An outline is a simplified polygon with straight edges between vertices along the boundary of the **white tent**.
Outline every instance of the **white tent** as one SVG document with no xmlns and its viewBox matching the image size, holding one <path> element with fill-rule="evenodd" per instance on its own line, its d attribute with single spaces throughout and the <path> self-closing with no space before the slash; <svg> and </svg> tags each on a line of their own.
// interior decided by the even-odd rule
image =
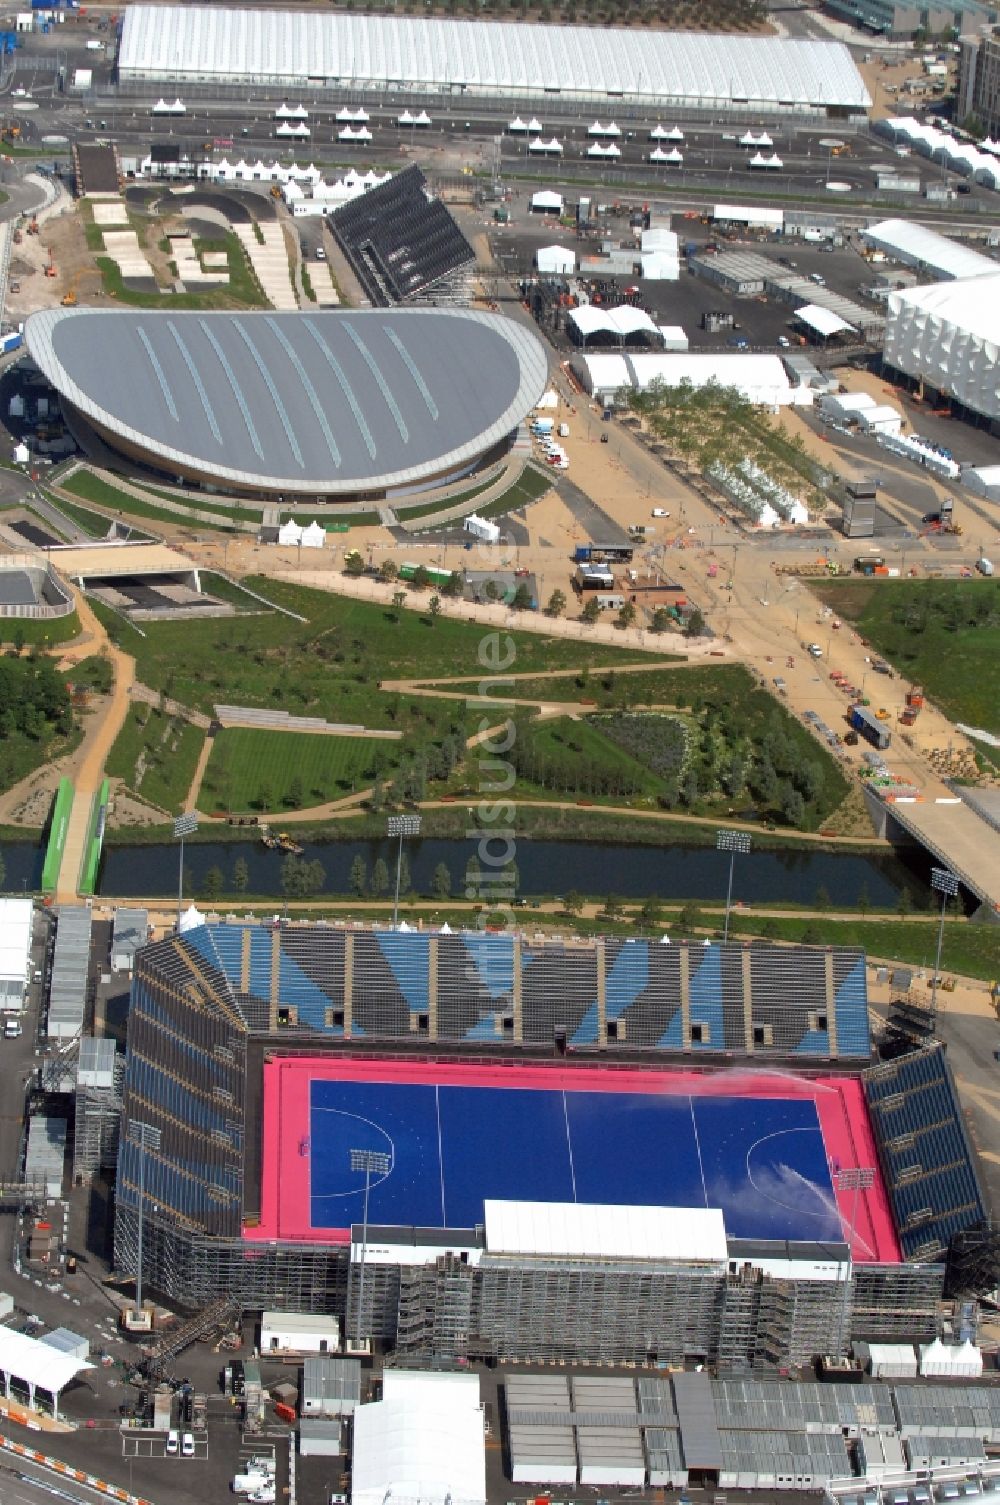
<svg viewBox="0 0 1000 1505">
<path fill-rule="evenodd" d="M 559 401 L 558 395 L 554 390 L 550 389 L 545 392 L 536 405 L 536 410 L 540 411 L 557 409 Z"/>
<path fill-rule="evenodd" d="M 993 277 L 975 276 L 889 294 L 885 334 L 885 364 L 927 383 L 938 392 L 955 398 L 967 408 L 993 420 L 1000 418 L 1000 394 L 996 378 L 1000 355 L 1000 267 Z M 921 227 L 911 226 L 915 236 Z"/>
<path fill-rule="evenodd" d="M 440 927 L 439 933 L 449 935 L 453 933 L 452 929 L 446 920 Z"/>
<path fill-rule="evenodd" d="M 681 142 L 685 140 L 685 133 L 674 125 L 667 134 L 665 139 L 674 142 Z"/>
<path fill-rule="evenodd" d="M 563 150 L 562 144 L 557 138 L 553 137 L 546 141 L 539 137 L 530 142 L 529 151 L 538 154 L 544 154 L 561 155 Z"/>
<path fill-rule="evenodd" d="M 277 542 L 281 545 L 298 545 L 302 542 L 303 530 L 292 518 L 279 527 Z"/>
<path fill-rule="evenodd" d="M 22 443 L 18 443 L 15 447 L 13 454 L 13 459 L 16 464 L 28 464 L 30 460 L 30 452 L 27 446 Z"/>
<path fill-rule="evenodd" d="M 960 1345 L 946 1345 L 939 1339 L 935 1339 L 932 1343 L 920 1346 L 920 1376 L 979 1377 L 983 1371 L 982 1354 L 970 1341 Z"/>
<path fill-rule="evenodd" d="M 180 917 L 177 925 L 178 933 L 182 934 L 201 927 L 205 924 L 205 917 L 193 903 Z"/>
<path fill-rule="evenodd" d="M 587 153 L 588 157 L 597 158 L 616 158 L 620 156 L 621 152 L 619 147 L 612 142 L 602 146 L 599 142 L 595 142 L 588 149 Z"/>
<path fill-rule="evenodd" d="M 644 280 L 655 281 L 665 280 L 670 281 L 678 281 L 680 276 L 680 268 L 678 259 L 666 252 L 658 251 L 642 252 L 640 262 L 641 276 Z"/>
<path fill-rule="evenodd" d="M 417 1501 L 422 1505 L 485 1505 L 485 1435 L 477 1375 L 399 1370 L 384 1371 L 382 1400 L 355 1408 L 351 1505 L 381 1505 L 390 1498 Z"/>
<path fill-rule="evenodd" d="M 536 261 L 538 272 L 552 274 L 566 274 L 573 273 L 576 268 L 576 257 L 574 252 L 556 245 L 539 248 L 536 254 Z"/>
<path fill-rule="evenodd" d="M 562 214 L 564 207 L 564 201 L 561 195 L 553 191 L 542 190 L 532 196 L 530 207 L 532 213 L 536 212 Z"/>
<path fill-rule="evenodd" d="M 527 123 L 519 116 L 518 116 L 508 124 L 508 132 L 513 134 L 515 133 L 522 134 L 528 131 Z"/>
<path fill-rule="evenodd" d="M 370 142 L 373 138 L 372 132 L 365 126 L 354 128 L 345 125 L 338 133 L 338 140 L 344 142 Z"/>
<path fill-rule="evenodd" d="M 325 546 L 326 534 L 324 528 L 314 519 L 302 532 L 300 541 L 303 547 L 314 548 L 321 548 Z"/>
<path fill-rule="evenodd" d="M 529 133 L 537 133 L 542 131 L 543 127 L 541 122 L 536 117 L 532 117 L 532 119 L 528 122 L 527 129 Z"/>
</svg>

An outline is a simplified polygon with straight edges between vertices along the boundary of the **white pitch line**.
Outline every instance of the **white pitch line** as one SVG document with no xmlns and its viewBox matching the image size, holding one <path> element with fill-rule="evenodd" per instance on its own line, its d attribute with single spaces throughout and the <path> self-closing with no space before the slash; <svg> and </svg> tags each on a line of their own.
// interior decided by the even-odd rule
<svg viewBox="0 0 1000 1505">
<path fill-rule="evenodd" d="M 693 1106 L 694 1098 L 689 1095 L 688 1100 L 699 1165 L 699 1169 L 706 1210 L 709 1204 L 699 1137 Z"/>
<path fill-rule="evenodd" d="M 441 1207 L 442 1227 L 447 1227 L 447 1217 L 446 1213 L 442 1133 L 440 1109 L 439 1084 L 435 1084 L 435 1100 L 438 1146 Z"/>
<path fill-rule="evenodd" d="M 561 1093 L 564 1113 L 564 1120 L 568 1155 L 572 1186 L 574 1203 L 578 1201 L 573 1152 L 568 1115 L 567 1095 L 564 1088 Z"/>
</svg>

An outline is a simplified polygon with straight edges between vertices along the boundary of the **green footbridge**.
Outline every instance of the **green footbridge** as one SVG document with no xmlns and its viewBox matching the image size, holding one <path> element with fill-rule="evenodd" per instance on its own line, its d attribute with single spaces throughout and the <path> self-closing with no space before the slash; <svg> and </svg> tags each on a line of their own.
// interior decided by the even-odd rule
<svg viewBox="0 0 1000 1505">
<path fill-rule="evenodd" d="M 106 777 L 94 797 L 83 862 L 81 866 L 78 890 L 79 896 L 93 896 L 95 889 L 103 844 L 110 791 L 110 782 Z"/>
<path fill-rule="evenodd" d="M 56 794 L 51 819 L 48 842 L 43 866 L 41 884 L 43 893 L 53 894 L 57 886 L 70 820 L 74 797 L 73 786 L 71 780 L 65 777 L 60 780 Z"/>
</svg>

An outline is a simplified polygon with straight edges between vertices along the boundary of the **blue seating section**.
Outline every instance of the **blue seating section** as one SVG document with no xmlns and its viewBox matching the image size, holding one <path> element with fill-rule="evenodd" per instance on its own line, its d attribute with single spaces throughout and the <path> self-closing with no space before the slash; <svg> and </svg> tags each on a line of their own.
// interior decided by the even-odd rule
<svg viewBox="0 0 1000 1505">
<path fill-rule="evenodd" d="M 627 1046 L 708 1054 L 745 1055 L 750 1040 L 754 1057 L 871 1059 L 864 958 L 858 951 L 766 946 L 672 945 L 646 940 L 604 939 L 604 1015 L 598 1005 L 598 950 L 593 944 L 519 943 L 509 934 L 440 934 L 382 931 L 351 931 L 352 1031 L 380 1038 L 421 1034 L 437 1040 L 515 1040 L 550 1045 L 561 1034 L 575 1048 Z M 250 928 L 248 991 L 239 998 L 250 1030 L 265 1029 L 273 1006 L 295 1007 L 297 1027 L 332 1034 L 342 1034 L 346 932 L 332 928 Z M 245 925 L 218 925 L 191 933 L 184 941 L 222 970 L 238 994 L 242 977 Z M 274 939 L 281 948 L 277 999 L 271 998 Z M 514 1028 L 516 972 L 520 974 L 519 1030 Z M 436 997 L 431 997 L 432 941 L 436 960 Z"/>
<path fill-rule="evenodd" d="M 944 1048 L 935 1044 L 869 1070 L 862 1079 L 903 1253 L 909 1258 L 932 1259 L 940 1257 L 955 1234 L 986 1220 L 986 1208 L 957 1093 Z"/>
</svg>

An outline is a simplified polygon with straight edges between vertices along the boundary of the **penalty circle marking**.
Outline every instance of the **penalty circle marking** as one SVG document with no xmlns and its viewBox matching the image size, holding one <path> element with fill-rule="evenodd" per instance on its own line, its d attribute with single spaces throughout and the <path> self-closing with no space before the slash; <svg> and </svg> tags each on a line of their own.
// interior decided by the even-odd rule
<svg viewBox="0 0 1000 1505">
<path fill-rule="evenodd" d="M 329 1114 L 356 1121 L 372 1130 L 384 1140 L 391 1161 L 388 1170 L 371 1179 L 369 1187 L 370 1192 L 388 1180 L 395 1167 L 395 1144 L 388 1132 L 377 1122 L 358 1114 L 339 1109 L 319 1106 L 311 1108 L 313 1113 Z M 363 1195 L 364 1188 L 363 1184 L 344 1191 L 322 1192 L 312 1191 L 313 1200 L 322 1200 L 343 1199 Z M 364 1148 L 375 1149 L 375 1145 Z"/>
</svg>

